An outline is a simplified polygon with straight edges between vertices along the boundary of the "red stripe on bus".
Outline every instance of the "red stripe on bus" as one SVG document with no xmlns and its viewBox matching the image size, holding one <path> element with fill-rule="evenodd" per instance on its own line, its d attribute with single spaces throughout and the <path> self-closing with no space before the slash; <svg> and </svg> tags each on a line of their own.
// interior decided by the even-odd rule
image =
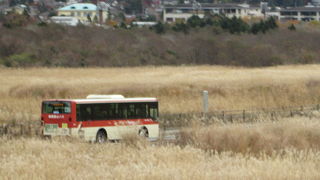
<svg viewBox="0 0 320 180">
<path fill-rule="evenodd" d="M 114 120 L 96 121 L 83 121 L 82 123 L 82 127 L 95 127 L 112 126 L 121 126 L 138 125 L 145 125 L 158 124 L 158 123 L 151 120 L 140 119 L 136 119 L 134 120 Z"/>
<path fill-rule="evenodd" d="M 158 122 L 154 121 L 151 119 L 139 119 L 121 120 L 101 120 L 83 121 L 69 122 L 64 119 L 59 120 L 57 119 L 45 119 L 44 122 L 46 124 L 59 124 L 57 125 L 61 128 L 62 127 L 62 123 L 67 123 L 69 128 L 77 128 L 81 123 L 81 127 L 97 127 L 116 126 L 121 126 L 140 125 L 148 125 L 159 124 Z"/>
</svg>

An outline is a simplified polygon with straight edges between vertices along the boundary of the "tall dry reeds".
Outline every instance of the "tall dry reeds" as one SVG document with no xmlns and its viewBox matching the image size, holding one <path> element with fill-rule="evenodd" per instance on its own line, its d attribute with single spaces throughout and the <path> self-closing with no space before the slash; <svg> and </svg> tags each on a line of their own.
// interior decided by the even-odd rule
<svg viewBox="0 0 320 180">
<path fill-rule="evenodd" d="M 316 65 L 309 65 L 307 66 L 286 66 L 267 68 L 257 68 L 253 69 L 211 66 L 158 67 L 120 68 L 87 68 L 83 69 L 61 68 L 50 69 L 44 68 L 20 69 L 12 69 L 2 68 L 0 71 L 0 103 L 0 116 L 4 116 L 7 112 L 24 113 L 39 116 L 41 100 L 48 98 L 84 98 L 89 94 L 122 94 L 127 97 L 157 97 L 160 101 L 160 113 L 173 113 L 202 112 L 201 94 L 202 90 L 208 90 L 209 94 L 209 111 L 237 109 L 238 110 L 260 108 L 280 108 L 284 106 L 306 105 L 311 104 L 318 104 L 320 100 L 320 66 Z"/>
<path fill-rule="evenodd" d="M 118 68 L 94 68 L 78 69 L 66 68 L 0 69 L 0 124 L 8 127 L 9 132 L 2 134 L 0 138 L 0 179 L 163 179 L 320 179 L 319 171 L 320 125 L 316 118 L 312 119 L 305 118 L 281 119 L 277 121 L 261 120 L 255 123 L 233 124 L 227 124 L 217 121 L 213 125 L 206 127 L 199 125 L 198 119 L 184 121 L 191 124 L 189 128 L 181 131 L 180 137 L 175 144 L 169 143 L 164 140 L 156 143 L 151 143 L 131 134 L 126 135 L 121 143 L 91 144 L 78 139 L 54 138 L 50 140 L 40 139 L 35 130 L 40 129 L 39 125 L 41 101 L 46 98 L 83 98 L 88 94 L 122 94 L 128 97 L 145 96 L 159 97 L 160 103 L 160 114 L 169 113 L 201 112 L 201 90 L 209 90 L 210 111 L 225 109 L 238 109 L 276 107 L 309 104 L 318 104 L 320 97 L 320 66 L 315 65 L 307 66 L 287 66 L 257 69 L 205 66 Z"/>
<path fill-rule="evenodd" d="M 3 136 L 0 140 L 0 171 L 1 179 L 160 179 L 193 179 L 197 180 L 210 179 L 320 179 L 319 167 L 320 157 L 319 151 L 309 150 L 304 150 L 298 151 L 294 149 L 285 149 L 281 154 L 274 152 L 269 155 L 262 153 L 259 157 L 246 154 L 227 152 L 216 153 L 214 152 L 206 152 L 191 146 L 182 147 L 173 145 L 156 145 L 154 144 L 143 146 L 139 148 L 124 145 L 120 143 L 108 143 L 104 145 L 84 143 L 80 141 L 66 141 L 61 139 L 46 141 L 39 139 L 8 139 Z"/>
<path fill-rule="evenodd" d="M 270 154 L 275 151 L 281 151 L 288 148 L 293 148 L 299 150 L 312 150 L 320 151 L 320 123 L 317 119 L 301 118 L 282 119 L 277 122 L 270 121 L 255 123 L 233 124 L 216 124 L 206 127 L 196 125 L 183 129 L 180 133 L 180 137 L 176 144 L 185 146 L 186 145 L 190 145 L 208 151 L 215 151 L 219 152 L 230 151 L 238 153 L 255 153 L 253 154 L 265 153 Z"/>
</svg>

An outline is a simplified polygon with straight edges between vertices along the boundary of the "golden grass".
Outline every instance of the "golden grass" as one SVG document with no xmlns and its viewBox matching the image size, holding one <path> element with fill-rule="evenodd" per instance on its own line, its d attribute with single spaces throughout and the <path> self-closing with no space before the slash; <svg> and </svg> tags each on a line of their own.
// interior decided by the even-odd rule
<svg viewBox="0 0 320 180">
<path fill-rule="evenodd" d="M 270 107 L 276 107 L 319 103 L 320 95 L 320 65 L 307 65 L 303 66 L 285 66 L 253 69 L 211 66 L 155 67 L 123 68 L 89 68 L 85 69 L 53 68 L 14 69 L 0 68 L 0 123 L 34 123 L 30 130 L 28 125 L 21 131 L 26 131 L 29 138 L 18 138 L 12 135 L 20 133 L 21 129 L 13 125 L 8 136 L 0 137 L 0 179 L 211 179 L 320 179 L 320 136 L 319 132 L 320 124 L 316 119 L 296 118 L 279 120 L 279 122 L 263 122 L 240 124 L 217 124 L 207 127 L 198 126 L 197 122 L 191 127 L 182 131 L 180 139 L 174 144 L 169 144 L 165 142 L 149 143 L 135 136 L 127 135 L 121 143 L 109 143 L 101 145 L 85 143 L 80 140 L 59 138 L 50 140 L 39 139 L 36 135 L 40 113 L 40 103 L 43 98 L 83 98 L 88 94 L 122 94 L 129 97 L 138 96 L 149 96 L 158 97 L 160 101 L 160 113 L 170 113 L 201 112 L 201 90 L 209 90 L 210 111 L 222 109 L 244 109 Z"/>
<path fill-rule="evenodd" d="M 293 149 L 285 149 L 280 154 L 276 152 L 270 155 L 262 154 L 258 157 L 247 154 L 242 154 L 230 152 L 224 152 L 220 153 L 208 152 L 189 146 L 183 147 L 172 145 L 150 145 L 138 147 L 130 146 L 120 143 L 109 143 L 102 145 L 85 143 L 78 141 L 72 142 L 60 140 L 56 140 L 46 141 L 38 139 L 17 139 L 9 140 L 5 138 L 0 138 L 0 164 L 1 162 L 0 171 L 1 179 L 164 179 L 202 179 L 301 179 L 320 179 L 320 155 L 319 151 L 307 150 L 298 151 Z"/>
<path fill-rule="evenodd" d="M 265 68 L 253 68 L 255 69 L 211 66 L 156 67 L 118 68 L 52 68 L 10 69 L 4 68 L 0 69 L 0 97 L 1 95 L 0 111 L 26 112 L 28 114 L 39 115 L 40 111 L 40 103 L 43 98 L 83 98 L 90 94 L 122 94 L 128 97 L 145 97 L 147 96 L 158 97 L 160 101 L 160 112 L 168 113 L 201 112 L 201 94 L 202 90 L 209 90 L 210 111 L 225 109 L 244 109 L 288 106 L 319 103 L 320 97 L 320 65 L 305 65 L 303 66 L 284 66 Z"/>
<path fill-rule="evenodd" d="M 229 124 L 214 124 L 206 127 L 195 124 L 191 127 L 184 128 L 180 133 L 180 137 L 177 144 L 184 145 L 189 145 L 208 151 L 213 150 L 219 152 L 230 151 L 240 153 L 250 153 L 259 155 L 262 152 L 268 154 L 270 154 L 275 151 L 280 151 L 287 148 L 293 148 L 299 150 L 309 150 L 311 149 L 319 151 L 320 149 L 320 122 L 318 121 L 318 117 L 313 119 L 305 118 L 296 118 L 291 118 L 281 119 L 277 122 L 273 121 L 269 121 L 253 123 Z"/>
</svg>

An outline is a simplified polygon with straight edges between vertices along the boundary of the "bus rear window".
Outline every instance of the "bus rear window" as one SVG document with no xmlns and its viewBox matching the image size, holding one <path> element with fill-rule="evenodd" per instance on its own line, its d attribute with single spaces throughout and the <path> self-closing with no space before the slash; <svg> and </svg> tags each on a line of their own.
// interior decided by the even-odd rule
<svg viewBox="0 0 320 180">
<path fill-rule="evenodd" d="M 42 113 L 49 114 L 67 114 L 71 113 L 71 104 L 70 102 L 58 101 L 45 101 L 47 102 L 43 102 L 42 108 Z"/>
</svg>

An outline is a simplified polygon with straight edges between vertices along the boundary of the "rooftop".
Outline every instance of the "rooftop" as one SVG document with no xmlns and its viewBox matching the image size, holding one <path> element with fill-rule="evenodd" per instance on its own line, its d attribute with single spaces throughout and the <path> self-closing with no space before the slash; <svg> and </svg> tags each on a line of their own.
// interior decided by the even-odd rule
<svg viewBox="0 0 320 180">
<path fill-rule="evenodd" d="M 320 7 L 295 7 L 293 8 L 281 9 L 281 11 L 320 11 Z"/>
<path fill-rule="evenodd" d="M 211 3 L 201 3 L 200 5 L 202 9 L 207 9 L 207 8 L 209 9 L 216 8 L 220 9 L 218 8 L 230 8 L 243 9 L 244 7 L 240 5 L 236 4 L 226 3 L 217 4 Z M 193 5 L 194 4 L 182 4 L 180 5 L 166 5 L 165 8 L 168 9 L 177 9 L 175 8 L 181 9 L 179 8 L 186 9 L 190 9 L 194 8 Z"/>
<path fill-rule="evenodd" d="M 97 10 L 97 6 L 93 4 L 89 3 L 75 3 L 77 4 L 72 4 L 61 8 L 58 10 L 67 10 L 67 11 L 71 10 L 80 11 L 78 10 L 89 11 L 95 11 Z"/>
<path fill-rule="evenodd" d="M 124 98 L 120 99 L 48 99 L 43 101 L 69 101 L 78 103 L 82 104 L 89 103 L 119 103 L 136 102 L 157 102 L 157 99 L 155 98 Z"/>
</svg>

